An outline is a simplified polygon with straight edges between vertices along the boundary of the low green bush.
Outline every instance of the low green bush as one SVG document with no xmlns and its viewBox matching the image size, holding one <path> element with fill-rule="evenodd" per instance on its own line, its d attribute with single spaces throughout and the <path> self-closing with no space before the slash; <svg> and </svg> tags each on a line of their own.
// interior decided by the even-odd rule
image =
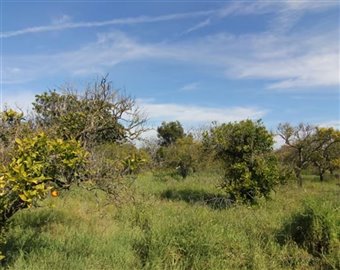
<svg viewBox="0 0 340 270">
<path fill-rule="evenodd" d="M 278 239 L 281 244 L 285 244 L 295 242 L 299 247 L 304 249 L 314 256 L 325 260 L 328 267 L 329 268 L 339 269 L 340 265 L 340 227 L 339 208 L 327 201 L 322 199 L 318 200 L 314 199 L 315 200 L 306 200 L 304 203 L 303 209 L 293 214 L 289 220 L 285 222 L 285 223 L 278 235 Z"/>
</svg>

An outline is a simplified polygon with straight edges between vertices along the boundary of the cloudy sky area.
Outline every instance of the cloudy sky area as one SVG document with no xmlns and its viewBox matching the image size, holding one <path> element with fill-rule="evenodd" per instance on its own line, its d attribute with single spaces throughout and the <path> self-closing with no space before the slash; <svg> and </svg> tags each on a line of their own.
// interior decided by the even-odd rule
<svg viewBox="0 0 340 270">
<path fill-rule="evenodd" d="M 25 107 L 34 100 L 34 95 L 49 89 L 58 89 L 66 83 L 82 88 L 88 83 L 107 73 L 114 86 L 134 96 L 149 115 L 151 126 L 157 126 L 161 121 L 179 120 L 187 127 L 200 126 L 215 120 L 225 122 L 248 118 L 255 119 L 262 118 L 269 129 L 274 129 L 281 122 L 297 123 L 301 121 L 316 124 L 330 125 L 340 128 L 339 87 L 339 27 L 340 7 L 338 1 L 287 1 L 195 1 L 103 1 L 13 1 L 2 0 L 1 31 L 1 86 L 3 93 L 3 103 Z"/>
</svg>

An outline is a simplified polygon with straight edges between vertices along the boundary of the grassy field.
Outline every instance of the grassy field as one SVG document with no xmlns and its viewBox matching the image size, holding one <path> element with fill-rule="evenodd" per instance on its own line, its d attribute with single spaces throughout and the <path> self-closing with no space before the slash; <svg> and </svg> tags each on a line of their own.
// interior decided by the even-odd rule
<svg viewBox="0 0 340 270">
<path fill-rule="evenodd" d="M 3 266 L 6 269 L 120 269 L 282 269 L 336 269 L 339 265 L 339 255 L 338 251 L 340 222 L 339 207 L 340 182 L 332 181 L 321 183 L 310 177 L 306 180 L 303 189 L 299 188 L 293 183 L 278 187 L 269 200 L 261 200 L 255 205 L 230 205 L 216 185 L 218 181 L 218 176 L 201 175 L 188 177 L 188 179 L 179 181 L 174 179 L 146 174 L 138 177 L 128 190 L 123 193 L 118 204 L 109 204 L 102 193 L 95 194 L 79 187 L 75 187 L 56 198 L 49 198 L 38 208 L 21 211 L 13 219 L 10 227 L 6 249 L 7 260 Z M 306 203 L 311 204 L 332 229 L 332 243 L 326 255 L 315 255 L 306 247 L 300 246 L 285 236 L 290 221 L 295 213 L 302 213 Z"/>
</svg>

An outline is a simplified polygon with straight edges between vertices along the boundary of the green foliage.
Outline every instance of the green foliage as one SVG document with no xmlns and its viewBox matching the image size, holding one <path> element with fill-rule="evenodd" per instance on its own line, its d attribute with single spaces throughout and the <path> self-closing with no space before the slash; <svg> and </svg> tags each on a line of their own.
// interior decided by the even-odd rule
<svg viewBox="0 0 340 270">
<path fill-rule="evenodd" d="M 23 117 L 23 113 L 20 112 L 20 113 L 12 109 L 7 109 L 1 113 L 1 120 L 4 125 L 11 126 L 19 125 L 24 118 Z"/>
<path fill-rule="evenodd" d="M 184 137 L 184 130 L 180 122 L 178 121 L 174 121 L 172 122 L 162 122 L 161 126 L 157 128 L 157 129 L 158 134 L 157 135 L 160 140 L 160 145 L 163 146 L 168 146 L 174 143 L 179 139 Z"/>
<path fill-rule="evenodd" d="M 68 187 L 72 181 L 76 181 L 80 177 L 80 173 L 83 171 L 87 154 L 76 141 L 64 141 L 60 139 L 50 139 L 43 133 L 31 138 L 16 139 L 13 152 L 11 154 L 11 161 L 7 166 L 3 166 L 0 170 L 0 247 L 4 242 L 3 236 L 7 222 L 17 211 L 24 208 L 31 207 L 38 200 L 42 200 L 53 187 Z M 0 259 L 4 258 L 0 250 Z"/>
<path fill-rule="evenodd" d="M 278 240 L 282 243 L 286 243 L 293 240 L 298 246 L 303 248 L 313 255 L 319 257 L 329 256 L 329 263 L 334 266 L 336 265 L 340 266 L 340 259 L 339 255 L 340 245 L 340 235 L 339 210 L 330 202 L 323 199 L 316 200 L 310 200 L 306 201 L 302 210 L 292 215 L 290 219 L 285 223 L 278 235 Z"/>
<path fill-rule="evenodd" d="M 77 92 L 68 90 L 61 94 L 54 91 L 46 92 L 37 96 L 33 106 L 38 124 L 44 128 L 48 128 L 50 132 L 55 132 L 58 137 L 62 137 L 68 139 L 73 138 L 82 141 L 84 145 L 111 142 L 118 142 L 138 137 L 142 130 L 142 125 L 145 121 L 145 119 L 137 108 L 133 99 L 129 97 L 121 95 L 115 90 L 112 89 L 111 84 L 104 78 L 100 83 L 96 83 L 85 90 L 83 95 L 78 95 Z"/>
<path fill-rule="evenodd" d="M 254 122 L 250 120 L 225 124 L 213 127 L 210 131 L 205 133 L 204 144 L 215 152 L 217 157 L 224 161 L 225 173 L 225 179 L 223 186 L 232 200 L 254 201 L 258 197 L 264 196 L 268 197 L 271 191 L 277 183 L 279 176 L 277 165 L 277 160 L 271 155 L 273 142 L 272 134 L 267 131 L 261 121 Z"/>
<path fill-rule="evenodd" d="M 29 136 L 32 132 L 32 127 L 31 122 L 26 120 L 22 112 L 19 112 L 12 109 L 6 109 L 2 112 L 0 112 L 0 162 L 3 164 L 7 164 L 10 162 L 8 153 L 11 152 L 14 146 L 15 138 L 19 138 L 25 136 Z"/>
<path fill-rule="evenodd" d="M 279 176 L 279 180 L 280 184 L 287 184 L 289 180 L 295 179 L 294 178 L 294 154 L 291 148 L 285 145 L 282 146 L 282 147 L 274 152 L 274 154 L 278 161 Z"/>
<path fill-rule="evenodd" d="M 135 151 L 134 153 L 128 154 L 130 155 L 123 160 L 124 170 L 127 174 L 135 174 L 139 172 L 148 161 L 147 159 L 147 155 L 145 152 L 141 151 Z"/>
<path fill-rule="evenodd" d="M 316 130 L 315 127 L 308 124 L 301 123 L 297 126 L 293 126 L 288 123 L 280 123 L 278 127 L 278 134 L 284 141 L 287 149 L 285 152 L 289 153 L 288 159 L 290 164 L 293 168 L 300 187 L 302 186 L 302 170 L 307 168 L 310 165 L 312 156 L 318 148 L 319 146 L 316 142 L 314 134 Z"/>
<path fill-rule="evenodd" d="M 323 181 L 325 172 L 328 170 L 332 172 L 340 167 L 340 131 L 336 130 L 332 128 L 316 128 L 316 131 L 314 135 L 315 144 L 319 147 L 315 148 L 315 151 L 311 155 L 311 161 L 314 166 L 317 167 L 320 181 Z"/>
<path fill-rule="evenodd" d="M 178 174 L 185 178 L 192 172 L 196 171 L 199 164 L 200 157 L 202 156 L 201 151 L 201 147 L 200 143 L 194 141 L 191 136 L 187 136 L 182 138 L 177 139 L 175 143 L 172 144 L 167 147 L 162 147 L 161 150 L 162 155 L 161 155 L 164 167 L 174 169 L 176 170 Z"/>
<path fill-rule="evenodd" d="M 105 143 L 97 146 L 92 149 L 91 161 L 89 165 L 89 170 L 92 181 L 96 186 L 116 198 L 121 189 L 125 188 L 124 181 L 127 176 L 132 176 L 134 179 L 136 174 L 147 168 L 150 162 L 150 158 L 147 152 L 137 148 L 132 144 L 127 143 L 125 144 Z"/>
<path fill-rule="evenodd" d="M 49 139 L 43 132 L 32 138 L 16 139 L 15 148 L 12 154 L 12 161 L 8 166 L 1 169 L 0 180 L 0 223 L 2 227 L 12 215 L 20 209 L 31 206 L 35 201 L 44 198 L 47 193 L 53 186 L 58 187 L 65 187 L 69 186 L 71 182 L 79 179 L 82 170 L 83 172 L 87 154 L 76 141 L 64 141 L 60 139 Z"/>
<path fill-rule="evenodd" d="M 337 167 L 337 160 L 340 156 L 339 152 L 340 148 L 340 132 L 332 128 L 321 128 L 302 123 L 294 127 L 287 123 L 278 125 L 278 134 L 285 142 L 287 150 L 284 151 L 289 153 L 288 158 L 289 162 L 294 169 L 299 185 L 302 186 L 302 178 L 301 174 L 303 170 L 313 165 L 318 169 L 318 173 L 321 181 L 323 181 L 324 173 L 328 170 L 332 173 Z"/>
<path fill-rule="evenodd" d="M 275 158 L 271 157 L 264 156 L 262 157 L 255 157 L 252 163 L 242 162 L 237 162 L 230 166 L 226 170 L 226 176 L 227 180 L 225 181 L 223 186 L 226 191 L 230 196 L 233 201 L 241 200 L 250 202 L 254 202 L 257 198 L 262 196 L 269 197 L 270 193 L 278 182 L 279 178 L 279 174 Z"/>
</svg>

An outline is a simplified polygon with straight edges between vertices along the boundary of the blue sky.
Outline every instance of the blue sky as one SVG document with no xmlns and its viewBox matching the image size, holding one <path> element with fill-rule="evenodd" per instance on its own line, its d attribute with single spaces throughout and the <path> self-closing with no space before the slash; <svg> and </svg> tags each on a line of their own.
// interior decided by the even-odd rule
<svg viewBox="0 0 340 270">
<path fill-rule="evenodd" d="M 107 73 L 116 88 L 123 89 L 137 99 L 138 103 L 149 115 L 149 126 L 156 126 L 162 121 L 180 120 L 187 128 L 205 125 L 215 120 L 222 122 L 235 121 L 247 118 L 255 119 L 262 118 L 267 127 L 274 130 L 279 123 L 288 121 L 294 124 L 301 122 L 340 127 L 339 88 L 339 31 L 340 9 L 338 1 L 170 1 L 2 1 L 1 30 L 1 83 L 4 104 L 26 107 L 34 100 L 34 95 L 49 89 L 58 89 L 67 83 L 81 89 L 88 83 Z"/>
</svg>

